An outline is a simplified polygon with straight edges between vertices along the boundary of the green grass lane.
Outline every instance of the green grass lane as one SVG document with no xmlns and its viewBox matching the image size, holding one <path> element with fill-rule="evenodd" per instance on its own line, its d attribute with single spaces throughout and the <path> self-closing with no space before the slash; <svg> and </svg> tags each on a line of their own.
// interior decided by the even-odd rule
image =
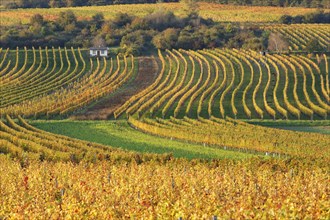
<svg viewBox="0 0 330 220">
<path fill-rule="evenodd" d="M 272 128 L 275 128 L 287 130 L 291 130 L 305 132 L 319 133 L 326 134 L 330 135 L 330 127 L 328 126 L 321 126 L 307 127 L 291 126 L 285 127 L 279 126 L 275 126 Z"/>
<path fill-rule="evenodd" d="M 290 130 L 304 132 L 311 132 L 316 133 L 329 134 L 330 136 L 330 120 L 313 120 L 315 121 L 307 120 L 258 120 L 254 119 L 256 120 L 243 120 L 246 122 L 253 124 L 258 125 L 275 128 L 287 130 Z"/>
<path fill-rule="evenodd" d="M 233 159 L 242 159 L 251 157 L 256 155 L 234 151 L 225 150 L 217 148 L 182 142 L 154 136 L 140 132 L 130 127 L 127 122 L 123 120 L 117 121 L 75 121 L 67 120 L 65 121 L 29 121 L 33 126 L 46 131 L 79 139 L 103 144 L 118 148 L 146 153 L 157 153 L 159 154 L 172 152 L 175 157 L 192 159 L 197 158 L 211 159 L 213 158 L 226 159 L 224 158 Z"/>
</svg>

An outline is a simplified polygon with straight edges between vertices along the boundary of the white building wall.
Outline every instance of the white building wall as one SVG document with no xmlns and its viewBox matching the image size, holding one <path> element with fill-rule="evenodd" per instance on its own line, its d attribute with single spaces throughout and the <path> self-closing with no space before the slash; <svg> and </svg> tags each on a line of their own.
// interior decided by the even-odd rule
<svg viewBox="0 0 330 220">
<path fill-rule="evenodd" d="M 108 51 L 106 50 L 90 50 L 90 55 L 91 57 L 96 56 L 99 54 L 101 56 L 108 56 Z"/>
</svg>

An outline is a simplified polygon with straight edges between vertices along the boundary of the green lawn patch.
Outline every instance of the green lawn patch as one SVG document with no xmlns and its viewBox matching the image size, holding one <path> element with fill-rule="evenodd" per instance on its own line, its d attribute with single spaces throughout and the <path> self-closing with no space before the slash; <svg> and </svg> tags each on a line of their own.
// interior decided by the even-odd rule
<svg viewBox="0 0 330 220">
<path fill-rule="evenodd" d="M 235 151 L 225 150 L 213 147 L 206 146 L 182 142 L 154 136 L 143 133 L 130 127 L 127 122 L 123 120 L 117 121 L 75 121 L 67 120 L 65 121 L 31 121 L 30 123 L 34 126 L 43 130 L 54 133 L 68 136 L 74 138 L 99 143 L 117 148 L 146 153 L 157 153 L 159 154 L 172 152 L 175 157 L 192 159 L 197 158 L 211 159 L 214 158 L 223 159 L 227 158 L 234 159 L 242 159 L 251 157 L 257 155 Z"/>
</svg>

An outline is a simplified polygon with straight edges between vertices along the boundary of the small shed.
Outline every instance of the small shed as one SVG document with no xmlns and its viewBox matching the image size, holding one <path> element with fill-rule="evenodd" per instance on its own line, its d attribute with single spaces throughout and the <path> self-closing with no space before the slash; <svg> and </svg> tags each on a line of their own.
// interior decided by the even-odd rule
<svg viewBox="0 0 330 220">
<path fill-rule="evenodd" d="M 91 47 L 90 50 L 90 56 L 93 57 L 107 57 L 109 54 L 109 48 L 105 47 Z"/>
</svg>

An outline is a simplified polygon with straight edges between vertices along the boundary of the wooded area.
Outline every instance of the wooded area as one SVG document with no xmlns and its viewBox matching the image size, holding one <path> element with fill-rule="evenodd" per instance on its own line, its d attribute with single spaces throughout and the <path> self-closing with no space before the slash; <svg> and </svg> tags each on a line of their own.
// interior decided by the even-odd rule
<svg viewBox="0 0 330 220">
<path fill-rule="evenodd" d="M 114 19 L 106 20 L 102 13 L 95 14 L 90 20 L 78 20 L 76 15 L 70 10 L 61 12 L 56 20 L 52 21 L 45 20 L 43 16 L 39 14 L 35 14 L 27 25 L 16 25 L 3 27 L 2 34 L 0 38 L 0 46 L 4 48 L 29 47 L 80 47 L 87 48 L 91 46 L 102 46 L 119 47 L 118 52 L 129 54 L 139 55 L 158 49 L 191 49 L 195 50 L 205 48 L 225 47 L 228 48 L 239 48 L 257 50 L 264 50 L 268 48 L 269 37 L 270 31 L 264 29 L 257 25 L 249 24 L 242 25 L 233 23 L 223 23 L 215 22 L 211 19 L 205 19 L 199 16 L 197 10 L 191 7 L 191 11 L 184 17 L 178 17 L 173 12 L 160 9 L 141 18 L 136 16 L 123 13 L 117 14 Z M 309 15 L 301 16 L 301 22 L 308 23 L 317 23 L 319 18 L 329 18 L 329 13 L 320 12 Z M 297 22 L 295 18 L 286 15 L 281 18 L 282 23 Z M 278 41 L 288 42 L 283 35 Z M 322 51 L 322 46 L 318 46 Z"/>
</svg>

